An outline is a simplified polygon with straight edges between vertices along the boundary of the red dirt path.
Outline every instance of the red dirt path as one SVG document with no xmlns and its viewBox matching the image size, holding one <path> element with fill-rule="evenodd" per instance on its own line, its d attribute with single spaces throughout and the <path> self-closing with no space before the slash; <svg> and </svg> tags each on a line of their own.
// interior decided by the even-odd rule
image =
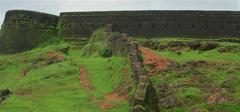
<svg viewBox="0 0 240 112">
<path fill-rule="evenodd" d="M 152 50 L 148 48 L 142 47 L 140 47 L 140 51 L 141 51 L 144 57 L 144 59 L 143 64 L 145 65 L 149 65 L 153 66 L 153 69 L 151 70 L 149 75 L 152 75 L 152 73 L 157 71 L 159 70 L 166 69 L 170 63 L 169 62 L 167 59 L 158 55 Z"/>
<path fill-rule="evenodd" d="M 100 108 L 101 112 L 105 112 L 103 111 L 106 110 L 113 109 L 116 105 L 115 106 L 114 101 L 127 101 L 129 99 L 128 96 L 128 92 L 126 87 L 130 85 L 131 82 L 130 81 L 127 76 L 128 76 L 128 69 L 126 68 L 124 68 L 120 71 L 123 72 L 124 76 L 124 81 L 116 90 L 111 93 L 108 94 L 104 96 L 104 101 L 103 99 L 100 105 Z"/>
<path fill-rule="evenodd" d="M 105 110 L 109 110 L 114 108 L 115 106 L 116 108 L 116 103 L 115 105 L 114 101 L 123 101 L 128 100 L 128 97 L 125 89 L 124 86 L 129 85 L 129 80 L 126 79 L 126 75 L 129 75 L 125 73 L 128 73 L 127 69 L 123 69 L 124 77 L 125 80 L 122 85 L 121 85 L 113 92 L 105 95 L 104 98 L 105 99 L 100 100 L 93 96 L 92 92 L 91 85 L 88 78 L 88 72 L 86 67 L 84 66 L 83 65 L 80 69 L 80 83 L 84 88 L 84 90 L 85 88 L 90 96 L 91 96 L 91 100 L 96 103 L 99 107 L 100 108 L 100 112 L 104 112 Z"/>
<path fill-rule="evenodd" d="M 88 72 L 85 66 L 82 66 L 80 69 L 80 83 L 86 90 L 90 91 L 90 84 L 88 78 Z"/>
</svg>

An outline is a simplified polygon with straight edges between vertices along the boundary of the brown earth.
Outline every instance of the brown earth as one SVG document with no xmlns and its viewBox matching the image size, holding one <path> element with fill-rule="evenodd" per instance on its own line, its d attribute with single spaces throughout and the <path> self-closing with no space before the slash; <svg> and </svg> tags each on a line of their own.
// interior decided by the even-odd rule
<svg viewBox="0 0 240 112">
<path fill-rule="evenodd" d="M 208 97 L 207 102 L 209 104 L 215 104 L 224 102 L 228 101 L 228 98 L 223 96 L 220 92 L 219 93 L 215 93 Z"/>
<path fill-rule="evenodd" d="M 105 112 L 103 111 L 106 110 L 112 109 L 117 105 L 113 103 L 115 102 L 113 101 L 128 101 L 129 99 L 128 94 L 128 90 L 130 86 L 131 81 L 127 78 L 129 77 L 127 77 L 129 72 L 127 68 L 123 68 L 121 71 L 124 75 L 124 81 L 116 90 L 111 93 L 108 94 L 103 97 L 105 98 L 101 101 L 100 106 L 100 108 L 101 112 Z"/>
<path fill-rule="evenodd" d="M 30 70 L 28 69 L 23 69 L 21 72 L 21 76 L 25 77 L 28 73 Z"/>
<path fill-rule="evenodd" d="M 47 65 L 59 62 L 65 61 L 66 59 L 66 57 L 62 54 L 55 51 L 50 51 L 46 53 L 41 55 L 40 59 L 38 60 L 40 61 L 44 61 L 48 64 Z"/>
<path fill-rule="evenodd" d="M 150 49 L 145 47 L 140 47 L 140 51 L 141 51 L 144 57 L 143 65 L 144 63 L 144 65 L 153 67 L 149 73 L 149 75 L 153 75 L 156 72 L 160 70 L 166 69 L 169 66 L 170 62 L 165 58 L 160 56 Z"/>
<path fill-rule="evenodd" d="M 90 87 L 91 89 L 90 84 L 88 78 L 88 72 L 86 67 L 84 66 L 83 65 L 80 69 L 80 83 L 86 90 L 90 91 Z"/>
</svg>

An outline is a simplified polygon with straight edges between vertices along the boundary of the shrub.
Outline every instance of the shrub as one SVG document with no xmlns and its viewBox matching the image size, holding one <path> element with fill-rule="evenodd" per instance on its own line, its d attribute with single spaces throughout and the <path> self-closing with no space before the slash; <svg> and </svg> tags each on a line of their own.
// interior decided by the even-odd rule
<svg viewBox="0 0 240 112">
<path fill-rule="evenodd" d="M 112 55 L 112 49 L 108 47 L 105 48 L 100 51 L 100 55 L 105 58 L 106 57 L 111 57 Z"/>
<path fill-rule="evenodd" d="M 137 55 L 137 60 L 141 62 L 145 61 L 144 60 L 144 57 L 141 52 L 138 52 Z"/>
</svg>

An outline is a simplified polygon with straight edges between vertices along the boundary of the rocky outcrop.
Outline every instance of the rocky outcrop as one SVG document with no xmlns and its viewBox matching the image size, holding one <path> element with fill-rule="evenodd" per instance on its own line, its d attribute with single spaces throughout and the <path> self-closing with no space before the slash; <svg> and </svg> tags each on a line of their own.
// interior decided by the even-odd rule
<svg viewBox="0 0 240 112">
<path fill-rule="evenodd" d="M 4 89 L 6 90 L 0 90 L 0 105 L 11 93 L 9 89 Z"/>
<path fill-rule="evenodd" d="M 6 13 L 5 18 L 5 19 L 1 28 L 0 41 L 0 52 L 3 53 L 14 53 L 23 51 L 31 49 L 35 47 L 49 39 L 55 36 L 56 36 L 57 32 L 56 28 L 58 23 L 58 16 L 37 12 L 22 10 L 11 10 Z"/>
<path fill-rule="evenodd" d="M 200 48 L 199 51 L 205 51 L 217 48 L 218 46 L 219 48 L 219 44 L 218 43 L 214 43 L 206 42 L 208 43 L 204 43 Z"/>
<path fill-rule="evenodd" d="M 230 46 L 226 46 L 222 48 L 221 47 L 218 51 L 221 53 L 228 53 L 232 52 L 235 53 L 239 52 L 240 46 L 236 46 L 232 45 Z"/>
<path fill-rule="evenodd" d="M 160 50 L 169 49 L 174 51 L 181 50 L 181 48 L 187 48 L 192 50 L 196 50 L 203 51 L 212 50 L 220 46 L 218 43 L 211 42 L 197 41 L 188 41 L 190 42 L 184 41 L 172 41 L 164 43 L 160 43 L 156 41 L 148 40 L 149 41 L 142 42 L 142 44 L 144 47 L 148 47 L 154 50 Z"/>
</svg>

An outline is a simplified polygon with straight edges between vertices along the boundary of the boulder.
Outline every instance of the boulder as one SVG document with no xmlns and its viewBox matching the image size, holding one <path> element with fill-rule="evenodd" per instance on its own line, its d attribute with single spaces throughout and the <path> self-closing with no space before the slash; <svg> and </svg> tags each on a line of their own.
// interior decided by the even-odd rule
<svg viewBox="0 0 240 112">
<path fill-rule="evenodd" d="M 199 49 L 199 51 L 205 51 L 214 49 L 220 46 L 219 45 L 218 43 L 214 43 L 206 42 L 208 43 L 204 43 Z"/>
<path fill-rule="evenodd" d="M 133 107 L 132 112 L 146 112 L 146 110 L 143 106 L 139 105 L 137 105 Z"/>
<path fill-rule="evenodd" d="M 187 44 L 192 50 L 196 50 L 200 48 L 201 46 L 201 42 L 199 41 L 193 41 L 191 42 L 187 42 Z"/>
<path fill-rule="evenodd" d="M 163 50 L 167 48 L 169 46 L 165 45 L 159 45 L 158 48 L 158 50 Z"/>
<path fill-rule="evenodd" d="M 67 55 L 70 48 L 68 45 L 67 47 L 61 48 L 59 49 L 60 53 L 61 51 L 62 53 Z"/>
<path fill-rule="evenodd" d="M 240 46 L 228 46 L 224 47 L 218 50 L 220 53 L 227 53 L 231 52 L 235 53 L 236 52 L 240 52 Z"/>
<path fill-rule="evenodd" d="M 56 52 L 57 51 L 52 51 L 45 53 L 41 54 L 38 60 L 38 63 L 43 63 L 47 65 L 48 65 L 64 61 L 67 59 L 64 55 L 64 54 Z"/>
<path fill-rule="evenodd" d="M 173 47 L 186 47 L 187 46 L 185 42 L 177 41 L 173 41 L 168 43 L 168 47 L 172 48 Z"/>
<path fill-rule="evenodd" d="M 4 89 L 6 90 L 0 90 L 0 105 L 11 93 L 9 89 Z"/>
<path fill-rule="evenodd" d="M 179 104 L 178 98 L 177 97 L 173 95 L 168 95 L 170 96 L 167 96 L 159 100 L 158 105 L 161 110 L 161 107 L 168 108 L 173 107 Z"/>
<path fill-rule="evenodd" d="M 6 90 L 0 90 L 0 97 L 2 97 L 6 96 L 10 94 L 10 90 L 8 89 L 4 89 Z"/>
</svg>

